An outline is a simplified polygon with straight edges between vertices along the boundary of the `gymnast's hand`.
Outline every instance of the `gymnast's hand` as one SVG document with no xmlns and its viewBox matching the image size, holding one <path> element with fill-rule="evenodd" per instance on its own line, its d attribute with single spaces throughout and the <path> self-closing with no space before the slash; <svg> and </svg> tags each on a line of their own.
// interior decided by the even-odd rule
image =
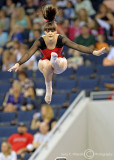
<svg viewBox="0 0 114 160">
<path fill-rule="evenodd" d="M 99 56 L 105 53 L 106 49 L 106 47 L 103 47 L 103 48 L 99 50 L 95 50 L 93 51 L 93 55 L 98 56 Z"/>
<path fill-rule="evenodd" d="M 12 72 L 10 71 L 15 70 L 16 73 L 17 71 L 18 70 L 20 65 L 18 64 L 20 63 L 17 63 L 7 71 Z"/>
</svg>

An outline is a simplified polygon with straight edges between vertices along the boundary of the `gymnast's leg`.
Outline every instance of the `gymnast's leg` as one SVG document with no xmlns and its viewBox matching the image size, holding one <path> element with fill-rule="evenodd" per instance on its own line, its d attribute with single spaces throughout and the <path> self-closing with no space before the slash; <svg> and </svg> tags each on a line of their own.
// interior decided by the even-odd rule
<svg viewBox="0 0 114 160">
<path fill-rule="evenodd" d="M 45 80 L 46 90 L 45 101 L 49 104 L 50 104 L 52 95 L 52 84 L 53 70 L 52 65 L 50 61 L 46 59 L 47 60 L 40 60 L 38 64 L 38 66 L 39 70 L 43 73 Z"/>
<path fill-rule="evenodd" d="M 54 52 L 51 53 L 51 58 L 50 62 L 52 63 L 52 67 L 54 68 L 54 72 L 55 74 L 59 74 L 63 72 L 67 69 L 67 62 L 66 58 L 57 57 L 59 56 Z"/>
</svg>

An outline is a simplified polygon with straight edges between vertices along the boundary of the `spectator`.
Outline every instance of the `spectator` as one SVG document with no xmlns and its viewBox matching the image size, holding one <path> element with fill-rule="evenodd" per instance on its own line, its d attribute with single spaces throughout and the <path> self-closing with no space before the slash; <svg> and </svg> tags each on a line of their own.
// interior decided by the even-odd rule
<svg viewBox="0 0 114 160">
<path fill-rule="evenodd" d="M 86 46 L 87 46 L 94 49 L 96 42 L 95 37 L 90 34 L 89 31 L 89 27 L 87 25 L 83 25 L 85 26 L 82 26 L 82 34 L 79 36 L 75 38 L 74 42 L 78 44 L 80 44 Z"/>
<path fill-rule="evenodd" d="M 95 10 L 93 8 L 91 1 L 87 0 L 77 0 L 77 3 L 75 9 L 77 13 L 80 9 L 86 9 L 88 13 L 89 16 L 94 16 L 95 14 Z"/>
<path fill-rule="evenodd" d="M 17 157 L 15 152 L 11 150 L 11 145 L 7 142 L 3 142 L 1 145 L 1 151 L 0 156 L 0 160 L 17 160 Z"/>
<path fill-rule="evenodd" d="M 97 37 L 97 41 L 98 41 L 96 44 L 96 49 L 98 50 L 104 47 L 107 47 L 105 48 L 109 47 L 108 43 L 105 42 L 105 36 L 104 35 L 100 35 L 100 33 Z"/>
<path fill-rule="evenodd" d="M 99 7 L 98 13 L 97 13 L 95 17 L 96 19 L 100 19 L 106 22 L 110 25 L 112 25 L 114 19 L 113 15 L 108 8 L 103 2 Z"/>
<path fill-rule="evenodd" d="M 51 127 L 52 123 L 56 121 L 55 117 L 54 119 L 54 114 L 52 109 L 51 106 L 47 105 L 48 104 L 43 104 L 41 108 L 41 114 L 39 113 L 35 113 L 33 117 L 33 119 L 31 125 L 31 129 L 34 129 L 32 130 L 37 129 L 38 129 L 40 125 L 41 122 L 47 122 L 49 125 L 49 130 L 51 130 Z"/>
<path fill-rule="evenodd" d="M 69 38 L 73 41 L 75 41 L 73 40 L 81 34 L 81 27 L 79 25 L 80 22 L 78 18 L 75 18 L 73 21 L 73 22 L 70 28 L 69 29 Z"/>
<path fill-rule="evenodd" d="M 9 31 L 10 27 L 10 20 L 7 16 L 6 18 L 6 14 L 4 10 L 2 10 L 4 9 L 0 10 L 0 22 L 3 26 L 4 31 Z"/>
<path fill-rule="evenodd" d="M 8 92 L 5 98 L 4 105 L 3 103 L 4 108 L 4 112 L 13 112 L 20 108 L 20 106 L 23 96 L 22 90 L 20 82 L 16 81 L 14 81 L 12 87 L 9 92 L 9 94 Z"/>
<path fill-rule="evenodd" d="M 16 63 L 16 60 L 14 55 L 11 51 L 10 53 L 10 50 L 6 49 L 8 50 L 4 50 L 2 60 L 3 63 L 2 68 L 3 71 L 7 71 L 10 67 Z"/>
<path fill-rule="evenodd" d="M 58 8 L 58 10 L 56 18 L 57 23 L 61 23 L 65 18 L 64 11 L 62 8 Z"/>
<path fill-rule="evenodd" d="M 11 16 L 14 11 L 15 13 L 15 3 L 14 5 L 13 0 L 6 0 L 6 4 L 7 5 L 3 6 L 3 8 L 6 12 L 6 14 L 9 18 Z"/>
<path fill-rule="evenodd" d="M 13 40 L 15 41 L 11 41 L 11 44 L 9 41 L 9 45 L 8 43 L 6 47 L 10 49 L 10 50 L 14 55 L 17 61 L 17 55 L 20 54 L 20 47 L 21 45 L 19 41 L 17 40 Z"/>
<path fill-rule="evenodd" d="M 34 16 L 32 22 L 35 23 L 40 23 L 43 28 L 43 26 L 45 21 L 42 15 L 42 11 L 41 8 L 39 8 L 34 12 Z"/>
<path fill-rule="evenodd" d="M 100 26 L 99 25 L 95 20 L 91 20 L 89 24 L 88 24 L 90 31 L 90 32 L 93 36 L 97 36 L 99 34 L 104 34 L 104 31 L 102 27 Z"/>
<path fill-rule="evenodd" d="M 39 97 L 36 96 L 36 93 L 35 88 L 31 87 L 29 87 L 25 92 L 24 97 L 21 104 L 22 105 L 21 109 L 24 111 L 28 110 L 37 109 L 39 111 L 40 111 L 40 107 L 41 99 L 40 101 Z"/>
<path fill-rule="evenodd" d="M 33 19 L 33 15 L 36 10 L 37 10 L 37 6 L 35 6 L 33 0 L 26 0 L 26 4 L 27 3 L 24 8 L 25 10 L 26 15 L 30 17 L 31 21 Z"/>
<path fill-rule="evenodd" d="M 66 19 L 71 20 L 75 17 L 74 5 L 73 5 L 72 1 L 68 0 L 67 3 L 65 11 L 64 9 L 64 14 L 66 18 Z"/>
<path fill-rule="evenodd" d="M 80 22 L 79 26 L 87 25 L 91 22 L 91 18 L 89 17 L 87 12 L 86 9 L 81 9 L 76 13 L 78 14 L 78 18 Z"/>
<path fill-rule="evenodd" d="M 35 39 L 36 35 L 35 37 L 36 32 L 39 32 L 39 36 L 37 37 L 41 36 L 41 33 L 42 31 L 40 23 L 34 23 L 32 29 L 29 33 L 29 42 L 31 42 L 35 40 L 36 38 Z"/>
<path fill-rule="evenodd" d="M 57 4 L 56 4 L 58 8 L 60 8 L 65 9 L 67 4 L 67 0 L 61 0 L 57 1 Z"/>
<path fill-rule="evenodd" d="M 69 58 L 68 59 L 68 68 L 72 68 L 76 69 L 80 66 L 84 64 L 83 58 L 80 54 L 80 52 L 72 49 L 69 49 L 68 54 L 73 56 Z"/>
<path fill-rule="evenodd" d="M 33 81 L 29 79 L 26 71 L 22 70 L 21 70 L 19 71 L 18 72 L 17 76 L 18 74 L 18 78 L 21 84 L 23 92 L 25 92 L 27 90 L 29 89 L 27 88 L 34 87 L 34 85 Z"/>
<path fill-rule="evenodd" d="M 5 44 L 8 40 L 8 33 L 4 32 L 3 29 L 3 24 L 0 23 L 0 46 L 4 46 Z"/>
<path fill-rule="evenodd" d="M 23 7 L 19 7 L 17 8 L 16 9 L 16 13 L 13 13 L 11 19 L 11 27 L 12 29 L 15 24 L 22 26 L 24 29 L 31 29 L 31 22 L 28 16 L 25 15 L 25 12 Z"/>
<path fill-rule="evenodd" d="M 56 7 L 57 1 L 58 0 L 49 0 L 50 3 L 55 7 Z"/>
<path fill-rule="evenodd" d="M 105 87 L 109 89 L 109 90 L 113 90 L 114 92 L 114 83 L 105 83 L 105 85 L 104 83 Z M 114 94 L 113 95 L 114 97 Z"/>
<path fill-rule="evenodd" d="M 27 132 L 27 128 L 25 124 L 22 122 L 21 121 L 18 125 L 17 132 L 19 132 L 12 135 L 8 138 L 8 142 L 11 144 L 12 150 L 13 150 L 18 154 L 19 154 L 23 153 L 26 149 L 27 145 L 32 143 L 33 139 L 33 138 L 32 134 L 31 134 Z"/>
<path fill-rule="evenodd" d="M 103 64 L 105 66 L 109 66 L 114 65 L 114 47 L 112 47 L 107 57 L 105 59 L 104 57 Z"/>
<path fill-rule="evenodd" d="M 38 68 L 37 67 L 37 63 L 35 55 L 33 55 L 29 60 L 20 67 L 22 70 L 22 68 L 26 68 L 30 70 Z M 26 53 L 28 52 L 28 46 L 23 44 L 22 46 L 21 44 L 20 50 L 20 54 L 17 55 L 17 61 Z"/>
<path fill-rule="evenodd" d="M 22 35 L 23 29 L 21 25 L 17 25 L 16 23 L 15 27 L 14 25 L 10 32 L 9 37 L 9 41 L 19 41 L 20 43 L 24 43 L 24 39 Z"/>
<path fill-rule="evenodd" d="M 41 122 L 39 128 L 39 132 L 34 135 L 34 137 L 33 142 L 31 146 L 29 144 L 28 149 L 29 151 L 30 149 L 30 151 L 34 149 L 37 149 L 43 142 L 47 137 L 48 135 L 49 137 L 49 127 L 48 123 L 44 122 Z"/>
<path fill-rule="evenodd" d="M 61 34 L 65 36 L 68 36 L 69 32 L 69 21 L 67 19 L 63 20 L 60 24 L 58 24 L 57 30 L 58 34 Z"/>
</svg>

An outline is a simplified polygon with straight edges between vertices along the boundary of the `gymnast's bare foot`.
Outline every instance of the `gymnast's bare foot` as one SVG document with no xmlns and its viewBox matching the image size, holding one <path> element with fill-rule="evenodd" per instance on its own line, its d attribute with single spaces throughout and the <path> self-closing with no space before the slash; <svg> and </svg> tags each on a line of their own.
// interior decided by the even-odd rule
<svg viewBox="0 0 114 160">
<path fill-rule="evenodd" d="M 51 54 L 51 58 L 50 61 L 53 65 L 55 63 L 57 58 L 58 58 L 58 54 L 54 52 L 52 52 Z"/>
<path fill-rule="evenodd" d="M 51 97 L 53 96 L 49 95 L 51 96 L 47 95 L 45 97 L 45 102 L 49 104 L 51 103 Z"/>
</svg>

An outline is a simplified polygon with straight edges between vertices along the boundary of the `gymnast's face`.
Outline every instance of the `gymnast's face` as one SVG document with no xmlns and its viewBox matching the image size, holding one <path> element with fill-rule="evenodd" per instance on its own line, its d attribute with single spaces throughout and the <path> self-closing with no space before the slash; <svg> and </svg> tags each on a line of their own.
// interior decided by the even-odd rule
<svg viewBox="0 0 114 160">
<path fill-rule="evenodd" d="M 44 31 L 46 36 L 48 39 L 49 40 L 53 40 L 55 37 L 57 33 L 58 32 L 54 29 L 48 29 Z"/>
</svg>

